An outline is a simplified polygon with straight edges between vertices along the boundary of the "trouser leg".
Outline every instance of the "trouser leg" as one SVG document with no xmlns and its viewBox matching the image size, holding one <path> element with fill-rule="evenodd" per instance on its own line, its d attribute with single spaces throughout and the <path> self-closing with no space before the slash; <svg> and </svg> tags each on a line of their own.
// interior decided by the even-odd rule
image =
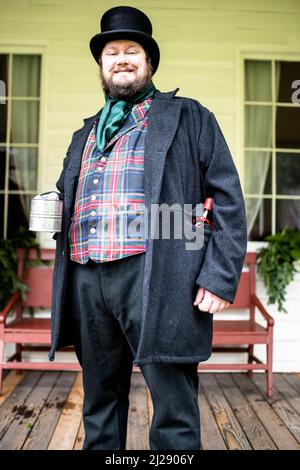
<svg viewBox="0 0 300 470">
<path fill-rule="evenodd" d="M 172 449 L 179 450 L 200 450 L 200 416 L 198 402 L 198 387 L 199 383 L 196 363 L 188 364 L 151 364 L 140 366 L 150 391 L 153 403 L 153 418 L 151 423 L 149 441 L 151 450 L 168 450 Z"/>
<path fill-rule="evenodd" d="M 132 371 L 133 355 L 119 324 L 105 304 L 99 276 L 99 267 L 95 263 L 83 266 L 73 262 L 70 285 L 72 292 L 72 310 L 74 345 L 77 357 L 82 367 L 84 396 L 83 409 L 83 418 L 85 433 L 84 450 L 103 449 L 111 449 L 118 450 L 125 449 L 130 385 L 130 380 Z"/>
</svg>

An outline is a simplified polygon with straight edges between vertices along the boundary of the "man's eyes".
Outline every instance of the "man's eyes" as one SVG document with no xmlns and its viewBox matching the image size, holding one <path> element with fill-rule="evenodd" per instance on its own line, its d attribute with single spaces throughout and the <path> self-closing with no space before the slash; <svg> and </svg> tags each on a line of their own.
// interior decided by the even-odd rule
<svg viewBox="0 0 300 470">
<path fill-rule="evenodd" d="M 109 51 L 108 53 L 107 51 L 107 55 L 113 55 L 111 56 L 115 55 L 118 55 L 118 53 L 113 51 Z M 137 51 L 128 51 L 127 53 L 131 55 L 135 54 L 134 55 L 138 53 Z"/>
</svg>

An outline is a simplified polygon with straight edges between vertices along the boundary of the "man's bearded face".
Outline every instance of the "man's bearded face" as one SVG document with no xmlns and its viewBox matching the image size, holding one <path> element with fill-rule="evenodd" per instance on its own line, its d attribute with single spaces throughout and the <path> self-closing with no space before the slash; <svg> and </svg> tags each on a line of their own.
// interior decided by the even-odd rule
<svg viewBox="0 0 300 470">
<path fill-rule="evenodd" d="M 107 43 L 103 50 L 99 61 L 100 69 L 100 75 L 104 92 L 115 98 L 129 100 L 137 95 L 148 85 L 151 80 L 153 70 L 149 58 L 141 45 L 134 41 L 128 40 L 116 40 Z"/>
</svg>

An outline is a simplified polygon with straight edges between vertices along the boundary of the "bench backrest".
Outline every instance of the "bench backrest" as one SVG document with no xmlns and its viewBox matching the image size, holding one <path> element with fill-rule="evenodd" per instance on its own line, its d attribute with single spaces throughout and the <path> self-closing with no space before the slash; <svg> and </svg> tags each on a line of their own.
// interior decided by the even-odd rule
<svg viewBox="0 0 300 470">
<path fill-rule="evenodd" d="M 23 270 L 25 255 L 25 249 L 17 249 L 18 265 L 18 277 L 30 288 L 23 303 L 23 307 L 51 307 L 52 284 L 53 265 L 45 265 L 41 264 L 29 266 L 24 273 Z M 43 261 L 47 261 L 52 262 L 55 258 L 55 249 L 40 249 L 40 259 Z M 27 258 L 30 261 L 37 260 L 38 257 L 35 249 L 30 249 Z"/>
</svg>

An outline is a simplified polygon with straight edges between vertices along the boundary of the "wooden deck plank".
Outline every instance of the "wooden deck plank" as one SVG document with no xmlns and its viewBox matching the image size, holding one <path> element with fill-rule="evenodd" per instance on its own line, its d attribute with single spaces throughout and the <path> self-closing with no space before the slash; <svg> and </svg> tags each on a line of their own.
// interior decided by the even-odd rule
<svg viewBox="0 0 300 470">
<path fill-rule="evenodd" d="M 213 412 L 224 440 L 228 449 L 233 450 L 244 449 L 251 450 L 251 446 L 243 430 L 234 414 L 234 413 L 226 399 L 212 374 L 202 373 L 201 376 L 201 380 L 202 388 Z"/>
<path fill-rule="evenodd" d="M 254 450 L 276 450 L 277 448 L 251 406 L 247 401 L 229 374 L 215 374 L 215 377 L 227 400 L 232 408 L 248 439 L 251 445 Z"/>
<path fill-rule="evenodd" d="M 82 418 L 82 406 L 83 398 L 82 377 L 82 373 L 78 373 L 74 383 L 65 403 L 59 420 L 54 433 L 48 446 L 48 450 L 71 450 L 74 448 Z"/>
<path fill-rule="evenodd" d="M 255 385 L 253 381 L 247 378 L 246 374 L 232 374 L 232 378 L 236 383 L 247 400 L 249 402 L 279 450 L 298 450 L 300 447 L 293 435 L 284 425 L 283 421 L 273 409 L 266 399 L 262 395 Z M 254 379 L 256 375 L 263 375 L 261 374 L 253 374 Z"/>
<path fill-rule="evenodd" d="M 38 386 L 34 387 L 33 388 L 20 408 L 18 413 L 0 442 L 0 450 L 20 450 L 35 423 L 36 422 L 48 396 L 58 377 L 59 373 L 57 372 L 44 372 L 38 382 Z"/>
<path fill-rule="evenodd" d="M 284 396 L 280 394 L 275 385 L 273 388 L 273 396 L 271 399 L 266 396 L 265 383 L 265 377 L 263 377 L 263 374 L 253 374 L 253 380 L 255 384 L 265 399 L 270 403 L 272 407 L 280 417 L 286 426 L 300 444 L 300 423 L 299 416 L 296 412 L 287 401 Z"/>
<path fill-rule="evenodd" d="M 299 395 L 300 393 L 300 377 L 298 374 L 284 373 L 279 375 L 282 377 L 286 382 L 290 384 Z"/>
<path fill-rule="evenodd" d="M 226 450 L 226 446 L 218 426 L 215 419 L 214 415 L 210 408 L 209 404 L 204 394 L 201 390 L 201 386 L 199 388 L 198 402 L 200 411 L 201 431 L 201 448 L 204 450 Z"/>
<path fill-rule="evenodd" d="M 129 397 L 129 410 L 127 434 L 126 447 L 127 450 L 145 450 L 149 449 L 149 420 L 147 403 L 146 392 L 146 384 L 143 376 L 141 372 L 132 373 L 131 385 L 131 389 Z"/>
<path fill-rule="evenodd" d="M 0 444 L 1 440 L 10 426 L 18 417 L 22 413 L 24 409 L 24 404 L 28 395 L 29 395 L 36 384 L 39 380 L 43 372 L 37 371 L 31 371 L 26 373 L 23 378 L 18 384 L 14 390 L 1 406 L 0 413 Z"/>
<path fill-rule="evenodd" d="M 84 428 L 83 420 L 81 420 L 81 421 L 78 432 L 76 438 L 73 450 L 82 450 L 84 439 L 85 435 Z"/>
<path fill-rule="evenodd" d="M 63 373 L 60 373 L 57 380 L 44 403 L 44 405 L 27 439 L 22 448 L 24 450 L 46 450 L 59 420 L 66 400 L 74 381 L 76 374 L 75 372 L 67 372 Z"/>
<path fill-rule="evenodd" d="M 299 422 L 300 420 L 300 397 L 298 392 L 286 381 L 278 374 L 275 374 L 274 384 L 276 388 L 277 391 L 281 394 L 297 413 L 299 416 Z"/>
<path fill-rule="evenodd" d="M 3 391 L 1 396 L 0 397 L 0 407 L 4 402 L 7 398 L 8 398 L 15 388 L 20 381 L 23 380 L 25 375 L 24 372 L 19 373 L 15 370 L 11 370 L 5 377 L 3 381 Z"/>
</svg>

